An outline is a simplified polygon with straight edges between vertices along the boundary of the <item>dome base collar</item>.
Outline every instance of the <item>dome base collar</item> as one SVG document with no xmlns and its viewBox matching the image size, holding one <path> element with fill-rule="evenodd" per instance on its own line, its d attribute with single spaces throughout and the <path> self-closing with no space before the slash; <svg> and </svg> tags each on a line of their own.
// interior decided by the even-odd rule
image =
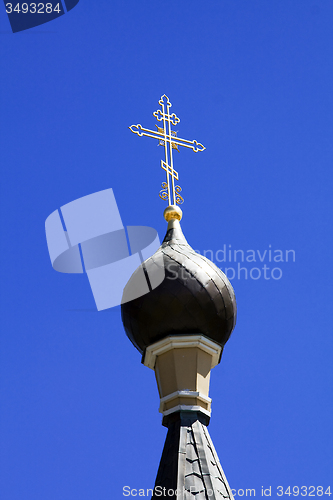
<svg viewBox="0 0 333 500">
<path fill-rule="evenodd" d="M 223 347 L 215 342 L 209 339 L 205 335 L 195 334 L 192 335 L 189 334 L 185 335 L 169 336 L 147 347 L 142 359 L 142 363 L 146 366 L 154 370 L 157 356 L 161 355 L 172 349 L 179 348 L 196 347 L 212 355 L 212 364 L 211 368 L 215 367 L 220 362 L 223 349 Z"/>
</svg>

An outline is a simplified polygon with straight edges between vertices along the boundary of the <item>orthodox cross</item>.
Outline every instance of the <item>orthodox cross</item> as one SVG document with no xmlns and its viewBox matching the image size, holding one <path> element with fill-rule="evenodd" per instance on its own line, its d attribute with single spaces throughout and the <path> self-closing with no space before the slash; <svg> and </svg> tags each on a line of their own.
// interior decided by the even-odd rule
<svg viewBox="0 0 333 500">
<path fill-rule="evenodd" d="M 182 146 L 187 148 L 191 148 L 194 152 L 202 151 L 206 148 L 195 140 L 191 141 L 179 138 L 176 131 L 171 130 L 171 125 L 175 126 L 181 121 L 174 113 L 170 114 L 170 109 L 172 105 L 168 97 L 164 94 L 159 101 L 161 108 L 154 112 L 153 115 L 159 122 L 163 122 L 163 128 L 156 125 L 157 131 L 150 130 L 142 127 L 140 124 L 129 127 L 132 132 L 141 136 L 151 137 L 159 141 L 159 145 L 164 146 L 165 154 L 165 161 L 161 160 L 161 166 L 166 172 L 166 182 L 162 182 L 162 189 L 159 195 L 163 200 L 168 200 L 169 205 L 175 205 L 183 203 L 183 199 L 180 195 L 181 187 L 175 184 L 175 180 L 178 180 L 178 172 L 173 167 L 173 157 L 172 150 L 176 149 L 179 153 L 178 146 Z"/>
</svg>

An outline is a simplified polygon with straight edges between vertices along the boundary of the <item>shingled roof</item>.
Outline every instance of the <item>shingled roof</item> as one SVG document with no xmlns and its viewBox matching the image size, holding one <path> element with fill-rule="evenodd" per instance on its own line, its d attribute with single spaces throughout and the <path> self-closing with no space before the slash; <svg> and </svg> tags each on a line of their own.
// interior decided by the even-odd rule
<svg viewBox="0 0 333 500">
<path fill-rule="evenodd" d="M 232 494 L 206 426 L 200 413 L 187 411 L 181 411 L 173 421 L 168 423 L 168 431 L 155 484 L 155 488 L 159 487 L 153 495 L 152 500 L 161 498 L 161 490 L 165 487 L 165 498 L 176 500 L 221 500 L 228 499 L 233 500 Z M 167 494 L 173 490 L 180 492 L 179 496 Z"/>
</svg>

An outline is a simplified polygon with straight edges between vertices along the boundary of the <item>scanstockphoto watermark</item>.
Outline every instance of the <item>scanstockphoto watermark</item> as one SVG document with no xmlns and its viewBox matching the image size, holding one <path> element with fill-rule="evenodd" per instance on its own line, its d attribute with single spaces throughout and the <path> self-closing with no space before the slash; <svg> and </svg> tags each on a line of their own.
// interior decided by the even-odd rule
<svg viewBox="0 0 333 500">
<path fill-rule="evenodd" d="M 308 486 L 303 485 L 295 486 L 290 485 L 280 486 L 262 486 L 259 488 L 246 488 L 230 489 L 233 497 L 275 497 L 295 496 L 312 497 L 323 497 L 323 495 L 328 495 L 328 497 L 332 495 L 331 486 L 327 485 L 323 486 Z M 183 488 L 181 489 L 175 490 L 160 486 L 146 489 L 132 488 L 129 486 L 123 486 L 123 496 L 128 497 L 151 497 L 154 493 L 155 497 L 168 498 L 189 498 L 188 494 L 193 495 L 193 499 L 199 492 L 198 489 L 193 486 L 188 489 Z M 206 489 L 206 497 L 216 498 L 214 491 L 210 489 Z"/>
<path fill-rule="evenodd" d="M 296 262 L 296 252 L 292 249 L 275 249 L 269 244 L 267 248 L 259 250 L 257 249 L 239 249 L 233 248 L 231 244 L 224 244 L 222 249 L 216 251 L 210 250 L 196 250 L 196 252 L 206 257 L 215 263 L 226 275 L 231 280 L 251 279 L 256 281 L 260 279 L 269 280 L 280 280 L 283 275 L 283 271 L 282 266 L 289 265 Z"/>
<path fill-rule="evenodd" d="M 150 497 L 154 494 L 155 497 L 168 498 L 188 498 L 188 494 L 195 496 L 195 495 L 199 493 L 198 489 L 194 485 L 187 489 L 186 490 L 184 486 L 182 489 L 176 489 L 168 488 L 160 486 L 156 486 L 153 488 L 143 489 L 145 488 L 132 488 L 129 486 L 123 486 L 123 496 L 128 497 Z M 207 496 L 213 498 L 214 491 L 209 488 L 206 492 Z"/>
</svg>

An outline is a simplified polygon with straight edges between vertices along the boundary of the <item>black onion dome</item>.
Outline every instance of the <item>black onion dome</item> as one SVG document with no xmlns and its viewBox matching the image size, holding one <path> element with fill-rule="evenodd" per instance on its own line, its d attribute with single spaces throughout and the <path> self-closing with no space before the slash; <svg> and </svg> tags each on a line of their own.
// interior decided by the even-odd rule
<svg viewBox="0 0 333 500">
<path fill-rule="evenodd" d="M 127 335 L 137 349 L 141 352 L 148 346 L 169 335 L 202 334 L 223 346 L 227 341 L 235 325 L 236 319 L 236 304 L 234 291 L 227 277 L 215 264 L 205 257 L 195 252 L 188 244 L 183 234 L 178 221 L 172 221 L 161 246 L 153 256 L 148 259 L 133 273 L 124 290 L 123 301 L 121 306 L 122 320 Z M 139 281 L 143 270 L 146 277 L 151 276 L 150 270 L 160 268 L 164 264 L 165 276 L 161 284 L 154 288 L 149 285 L 150 292 L 132 300 L 127 301 L 133 290 L 138 290 Z"/>
</svg>

